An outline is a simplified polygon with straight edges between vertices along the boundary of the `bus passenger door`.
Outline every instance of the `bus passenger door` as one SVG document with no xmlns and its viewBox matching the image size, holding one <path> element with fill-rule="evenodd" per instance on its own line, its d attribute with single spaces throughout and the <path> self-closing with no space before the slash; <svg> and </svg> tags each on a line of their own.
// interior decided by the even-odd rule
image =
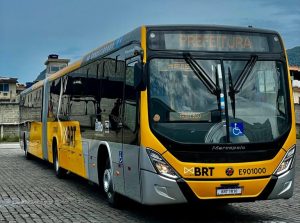
<svg viewBox="0 0 300 223">
<path fill-rule="evenodd" d="M 124 168 L 125 188 L 125 192 L 127 196 L 137 201 L 140 201 L 140 185 L 139 162 L 139 156 L 140 148 L 138 145 L 138 129 L 137 124 L 138 102 L 138 93 L 134 87 L 134 77 L 133 79 L 134 64 L 138 61 L 137 58 L 134 58 L 127 62 L 126 71 L 126 76 L 124 94 L 124 101 L 123 124 L 123 142 Z"/>
<path fill-rule="evenodd" d="M 113 180 L 114 187 L 117 192 L 124 194 L 124 185 L 123 162 L 123 153 L 122 142 L 123 126 L 122 122 L 123 106 L 123 93 L 124 85 L 125 67 L 125 63 L 118 51 L 115 55 L 110 55 L 106 58 L 103 59 L 98 67 L 98 77 L 100 81 L 100 91 L 99 108 L 97 108 L 101 113 L 101 115 L 97 115 L 97 127 L 94 126 L 96 139 L 98 139 L 108 144 L 110 152 L 113 171 L 114 171 Z"/>
</svg>

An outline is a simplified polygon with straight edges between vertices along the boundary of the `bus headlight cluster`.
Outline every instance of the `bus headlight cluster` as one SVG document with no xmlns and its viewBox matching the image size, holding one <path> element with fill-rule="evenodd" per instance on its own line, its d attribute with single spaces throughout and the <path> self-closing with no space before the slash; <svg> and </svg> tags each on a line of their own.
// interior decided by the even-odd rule
<svg viewBox="0 0 300 223">
<path fill-rule="evenodd" d="M 277 168 L 274 174 L 278 176 L 283 174 L 289 170 L 293 165 L 293 163 L 296 151 L 296 146 L 293 146 L 293 147 L 289 149 L 285 156 L 278 167 Z"/>
<path fill-rule="evenodd" d="M 164 159 L 160 154 L 150 149 L 147 149 L 147 153 L 149 157 L 152 164 L 158 173 L 163 176 L 174 179 L 178 179 L 179 177 L 179 176 L 175 171 Z"/>
</svg>

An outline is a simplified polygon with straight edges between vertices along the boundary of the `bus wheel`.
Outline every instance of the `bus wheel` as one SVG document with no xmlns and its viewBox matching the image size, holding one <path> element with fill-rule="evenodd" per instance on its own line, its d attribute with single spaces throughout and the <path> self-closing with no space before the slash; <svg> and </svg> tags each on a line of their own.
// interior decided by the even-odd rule
<svg viewBox="0 0 300 223">
<path fill-rule="evenodd" d="M 24 151 L 26 159 L 31 159 L 32 158 L 30 153 L 28 153 L 27 141 L 26 140 L 25 134 L 24 133 L 23 140 Z"/>
<path fill-rule="evenodd" d="M 56 146 L 55 147 L 53 151 L 54 152 L 53 155 L 53 163 L 56 175 L 59 178 L 64 178 L 66 174 L 66 170 L 60 167 L 59 163 L 58 154 Z"/>
<path fill-rule="evenodd" d="M 121 206 L 121 195 L 114 191 L 112 173 L 112 169 L 109 160 L 109 158 L 107 158 L 103 174 L 103 188 L 108 200 L 109 204 L 113 207 L 120 208 Z"/>
</svg>

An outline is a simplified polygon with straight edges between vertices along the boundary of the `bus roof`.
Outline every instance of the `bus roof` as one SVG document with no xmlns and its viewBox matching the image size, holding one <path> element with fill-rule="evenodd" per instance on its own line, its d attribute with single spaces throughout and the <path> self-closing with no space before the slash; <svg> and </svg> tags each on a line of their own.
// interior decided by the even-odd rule
<svg viewBox="0 0 300 223">
<path fill-rule="evenodd" d="M 87 54 L 81 59 L 75 62 L 53 74 L 46 78 L 51 81 L 59 77 L 63 76 L 69 72 L 74 70 L 78 68 L 82 65 L 87 64 L 95 60 L 100 57 L 102 57 L 123 47 L 130 44 L 135 42 L 139 43 L 141 40 L 141 30 L 144 26 L 148 30 L 167 30 L 165 31 L 172 30 L 188 30 L 192 31 L 195 30 L 218 31 L 235 31 L 239 32 L 262 33 L 269 33 L 278 34 L 278 32 L 272 30 L 255 28 L 251 26 L 247 27 L 234 26 L 216 25 L 180 25 L 149 25 L 141 26 L 126 34 L 97 48 L 93 50 Z M 23 95 L 31 91 L 40 87 L 44 85 L 44 80 L 41 80 L 22 92 Z"/>
<path fill-rule="evenodd" d="M 109 42 L 93 50 L 84 56 L 82 60 L 82 64 L 86 64 L 96 59 L 114 51 L 133 42 L 141 42 L 141 29 L 143 26 L 141 26 L 115 40 Z M 261 29 L 250 27 L 228 26 L 222 25 L 148 25 L 144 26 L 147 29 L 162 30 L 204 30 L 211 31 L 215 30 L 220 31 L 235 31 L 255 33 L 271 33 L 278 34 L 276 31 L 264 29 Z"/>
<path fill-rule="evenodd" d="M 115 40 L 109 42 L 97 48 L 84 56 L 82 60 L 83 64 L 89 63 L 97 58 L 104 56 L 107 54 L 117 50 L 120 49 L 120 48 L 132 43 L 135 42 L 139 43 L 141 40 L 141 27 L 139 27 Z"/>
<path fill-rule="evenodd" d="M 21 92 L 20 94 L 26 94 L 32 91 L 33 90 L 37 89 L 43 86 L 46 79 L 51 81 L 54 80 L 59 77 L 63 76 L 69 72 L 76 69 L 80 67 L 81 63 L 81 60 L 78 60 L 66 67 L 47 77 L 43 80 L 41 80 L 35 83 L 30 87 Z"/>
<path fill-rule="evenodd" d="M 150 25 L 146 26 L 147 29 L 164 30 L 197 30 L 216 31 L 235 31 L 255 33 L 270 33 L 279 34 L 276 31 L 267 29 L 255 28 L 251 26 L 246 27 L 236 26 L 216 25 Z"/>
<path fill-rule="evenodd" d="M 33 84 L 33 85 L 26 89 L 21 92 L 20 95 L 26 94 L 30 92 L 35 89 L 37 89 L 42 86 L 43 86 L 44 82 L 44 80 L 40 80 L 42 81 L 39 81 Z"/>
</svg>

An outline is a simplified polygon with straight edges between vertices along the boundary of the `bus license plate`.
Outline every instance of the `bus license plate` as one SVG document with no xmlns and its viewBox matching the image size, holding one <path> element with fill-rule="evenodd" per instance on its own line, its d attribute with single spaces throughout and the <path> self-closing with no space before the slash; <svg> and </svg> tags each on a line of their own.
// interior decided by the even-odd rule
<svg viewBox="0 0 300 223">
<path fill-rule="evenodd" d="M 225 187 L 227 188 L 221 187 L 223 188 L 217 188 L 217 196 L 232 195 L 241 195 L 242 193 L 242 187 L 235 187 L 229 188 Z"/>
</svg>

